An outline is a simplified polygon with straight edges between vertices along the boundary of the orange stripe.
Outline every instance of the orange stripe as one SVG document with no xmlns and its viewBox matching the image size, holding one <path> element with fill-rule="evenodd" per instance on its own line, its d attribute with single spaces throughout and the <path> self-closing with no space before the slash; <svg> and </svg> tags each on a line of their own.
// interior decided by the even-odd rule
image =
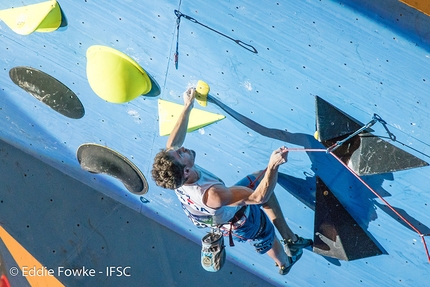
<svg viewBox="0 0 430 287">
<path fill-rule="evenodd" d="M 407 5 L 420 11 L 430 16 L 430 2 L 427 0 L 400 0 L 400 2 L 402 2 Z"/>
<path fill-rule="evenodd" d="M 47 272 L 43 272 L 44 268 L 42 264 L 37 260 L 21 245 L 0 225 L 0 238 L 6 246 L 14 259 L 18 265 L 21 271 L 26 270 L 26 275 L 25 277 L 29 283 L 33 287 L 50 287 L 65 286 L 54 276 L 50 276 Z M 30 276 L 30 269 L 36 270 L 40 270 L 39 275 Z M 11 274 L 8 274 L 10 279 Z M 9 269 L 12 266 L 8 266 Z M 8 272 L 9 270 L 5 271 Z"/>
</svg>

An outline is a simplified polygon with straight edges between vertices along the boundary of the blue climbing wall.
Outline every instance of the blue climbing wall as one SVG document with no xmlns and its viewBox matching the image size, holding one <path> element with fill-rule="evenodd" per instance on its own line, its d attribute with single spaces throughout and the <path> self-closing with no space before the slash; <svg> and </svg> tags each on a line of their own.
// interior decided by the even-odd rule
<svg viewBox="0 0 430 287">
<path fill-rule="evenodd" d="M 158 135 L 158 99 L 181 103 L 182 92 L 202 79 L 211 86 L 210 94 L 235 112 L 239 121 L 213 103 L 201 109 L 227 115 L 225 119 L 187 135 L 186 146 L 197 151 L 197 163 L 223 178 L 227 185 L 231 185 L 251 172 L 264 168 L 272 151 L 282 145 L 297 148 L 323 148 L 312 138 L 315 131 L 315 95 L 319 96 L 352 117 L 366 124 L 375 113 L 381 116 L 397 139 L 393 144 L 423 160 L 429 161 L 430 150 L 429 115 L 430 56 L 429 17 L 395 0 L 360 1 L 217 1 L 131 1 L 59 0 L 66 21 L 64 26 L 51 33 L 33 33 L 27 36 L 17 35 L 0 21 L 0 138 L 129 207 L 196 242 L 204 235 L 204 231 L 194 228 L 184 215 L 172 191 L 160 189 L 151 181 L 150 172 L 153 157 L 166 142 L 166 138 Z M 387 209 L 387 205 L 328 154 L 292 151 L 288 163 L 280 168 L 288 179 L 277 187 L 276 192 L 291 228 L 302 236 L 313 238 L 315 176 L 321 177 L 361 227 L 367 231 L 386 254 L 348 262 L 331 259 L 307 251 L 287 277 L 280 277 L 268 256 L 258 256 L 247 243 L 226 249 L 230 260 L 274 285 L 303 286 L 395 286 L 424 286 L 430 275 L 430 267 L 420 235 Z M 155 97 L 142 96 L 128 103 L 115 104 L 104 101 L 91 90 L 86 77 L 86 50 L 93 45 L 105 45 L 123 52 L 138 62 L 160 86 L 160 95 Z M 430 198 L 427 183 L 430 178 L 428 166 L 386 174 L 362 177 L 364 181 L 419 229 L 421 234 L 430 234 Z M 85 107 L 85 116 L 77 121 L 60 115 L 15 85 L 9 78 L 9 70 L 17 66 L 31 66 L 55 77 L 75 92 Z M 82 143 L 94 143 L 107 146 L 123 154 L 137 165 L 148 179 L 149 193 L 142 197 L 129 193 L 117 179 L 104 175 L 94 175 L 82 170 L 76 158 L 76 150 Z M 226 35 L 252 46 L 259 53 L 253 53 L 233 41 L 202 26 L 182 18 L 180 25 L 178 68 L 175 67 L 176 31 L 175 9 Z M 40 1 L 8 1 L 0 3 L 2 9 Z M 373 126 L 375 134 L 389 139 L 386 130 L 380 124 Z"/>
</svg>

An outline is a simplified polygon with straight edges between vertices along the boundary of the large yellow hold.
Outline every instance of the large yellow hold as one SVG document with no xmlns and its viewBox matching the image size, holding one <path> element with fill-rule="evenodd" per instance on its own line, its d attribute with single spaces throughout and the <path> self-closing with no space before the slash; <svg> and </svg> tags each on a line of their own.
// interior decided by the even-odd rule
<svg viewBox="0 0 430 287">
<path fill-rule="evenodd" d="M 141 95 L 146 94 L 151 90 L 152 86 L 150 78 L 140 65 L 131 58 L 123 53 L 115 49 L 105 46 L 95 45 L 88 48 L 86 55 L 87 57 L 87 65 L 86 69 L 88 82 L 95 93 L 101 98 L 109 102 L 116 103 L 122 103 L 130 101 Z"/>
<path fill-rule="evenodd" d="M 27 35 L 33 33 L 34 31 L 39 32 L 51 32 L 57 30 L 61 24 L 62 19 L 61 14 L 61 10 L 56 0 L 51 0 L 35 4 L 7 9 L 0 11 L 0 19 L 10 28 L 16 33 L 22 35 Z"/>
</svg>

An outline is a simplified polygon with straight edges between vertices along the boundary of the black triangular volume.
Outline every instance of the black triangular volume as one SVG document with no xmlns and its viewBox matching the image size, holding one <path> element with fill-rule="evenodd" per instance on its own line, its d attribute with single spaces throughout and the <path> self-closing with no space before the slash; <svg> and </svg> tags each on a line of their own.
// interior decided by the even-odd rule
<svg viewBox="0 0 430 287">
<path fill-rule="evenodd" d="M 359 175 L 369 175 L 386 173 L 413 168 L 426 166 L 430 165 L 428 163 L 378 137 L 367 133 L 360 134 L 360 145 L 351 155 L 348 165 Z"/>
<path fill-rule="evenodd" d="M 319 138 L 321 142 L 329 140 L 353 133 L 359 129 L 364 125 L 345 114 L 341 111 L 318 96 L 315 97 L 316 111 L 316 128 L 318 132 Z"/>
<path fill-rule="evenodd" d="M 317 177 L 314 234 L 314 240 L 313 251 L 321 255 L 348 261 L 363 258 L 384 254 L 364 230 L 358 224 L 319 177 Z"/>
</svg>

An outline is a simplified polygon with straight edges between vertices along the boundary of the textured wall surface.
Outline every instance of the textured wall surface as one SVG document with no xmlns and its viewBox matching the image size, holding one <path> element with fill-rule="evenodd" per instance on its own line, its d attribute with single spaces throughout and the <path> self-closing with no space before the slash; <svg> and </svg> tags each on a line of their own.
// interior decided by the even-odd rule
<svg viewBox="0 0 430 287">
<path fill-rule="evenodd" d="M 267 286 L 267 282 L 229 262 L 220 272 L 219 276 L 206 272 L 200 265 L 200 246 L 171 230 L 164 227 L 97 191 L 7 144 L 0 142 L 1 174 L 1 192 L 0 207 L 1 225 L 46 268 L 54 270 L 55 276 L 66 286 L 199 286 L 203 280 L 208 287 L 223 284 L 232 284 L 238 286 Z M 94 276 L 71 276 L 68 270 L 75 269 L 79 270 L 90 269 L 96 270 Z M 17 277 L 9 276 L 11 286 L 25 286 L 17 283 Z M 17 256 L 12 249 L 7 251 L 13 256 Z M 28 263 L 20 261 L 28 268 L 33 267 Z M 17 265 L 7 265 L 9 270 Z M 27 275 L 23 278 L 32 278 Z"/>
<path fill-rule="evenodd" d="M 391 143 L 425 161 L 429 161 L 430 147 L 429 119 L 430 47 L 430 19 L 424 14 L 395 0 L 367 1 L 235 1 L 130 1 L 61 0 L 60 4 L 67 23 L 55 32 L 19 36 L 0 21 L 0 138 L 87 185 L 197 243 L 205 233 L 188 222 L 172 192 L 156 187 L 149 176 L 153 157 L 165 143 L 167 138 L 158 136 L 158 99 L 181 103 L 182 92 L 201 78 L 211 86 L 210 94 L 235 112 L 237 120 L 213 103 L 204 108 L 196 104 L 196 108 L 227 115 L 225 119 L 187 135 L 186 146 L 197 151 L 197 163 L 215 173 L 230 186 L 251 172 L 264 168 L 272 151 L 282 145 L 297 148 L 323 148 L 313 137 L 315 130 L 315 98 L 316 94 L 360 122 L 367 123 L 375 112 L 387 122 L 386 126 L 397 138 Z M 311 152 L 290 152 L 289 163 L 281 167 L 281 172 L 288 175 L 288 182 L 275 188 L 285 215 L 295 233 L 313 238 L 315 177 L 321 178 L 362 228 L 370 235 L 386 254 L 347 262 L 332 259 L 307 251 L 287 277 L 280 277 L 268 256 L 257 256 L 249 244 L 239 244 L 227 250 L 230 260 L 272 284 L 294 286 L 402 286 L 423 285 L 430 276 L 430 266 L 420 236 L 394 214 L 360 181 L 328 154 Z M 93 45 L 105 45 L 124 52 L 142 66 L 160 87 L 160 96 L 142 96 L 128 103 L 115 104 L 104 101 L 91 90 L 86 77 L 86 50 Z M 421 234 L 429 234 L 430 219 L 429 215 L 428 166 L 385 174 L 362 177 L 365 182 L 420 229 Z M 15 85 L 9 78 L 9 70 L 17 66 L 31 66 L 53 76 L 75 92 L 85 108 L 85 116 L 80 119 L 69 119 L 57 113 Z M 143 198 L 129 193 L 117 179 L 104 175 L 94 175 L 82 170 L 76 158 L 76 151 L 82 143 L 95 143 L 107 146 L 121 153 L 134 162 L 148 179 L 149 191 Z M 176 28 L 175 8 L 223 34 L 253 46 L 258 53 L 251 52 L 228 38 L 184 18 L 180 22 L 178 70 L 175 68 Z M 0 9 L 37 2 L 8 0 L 0 5 Z M 372 127 L 377 135 L 389 141 L 386 129 L 379 123 Z"/>
</svg>

